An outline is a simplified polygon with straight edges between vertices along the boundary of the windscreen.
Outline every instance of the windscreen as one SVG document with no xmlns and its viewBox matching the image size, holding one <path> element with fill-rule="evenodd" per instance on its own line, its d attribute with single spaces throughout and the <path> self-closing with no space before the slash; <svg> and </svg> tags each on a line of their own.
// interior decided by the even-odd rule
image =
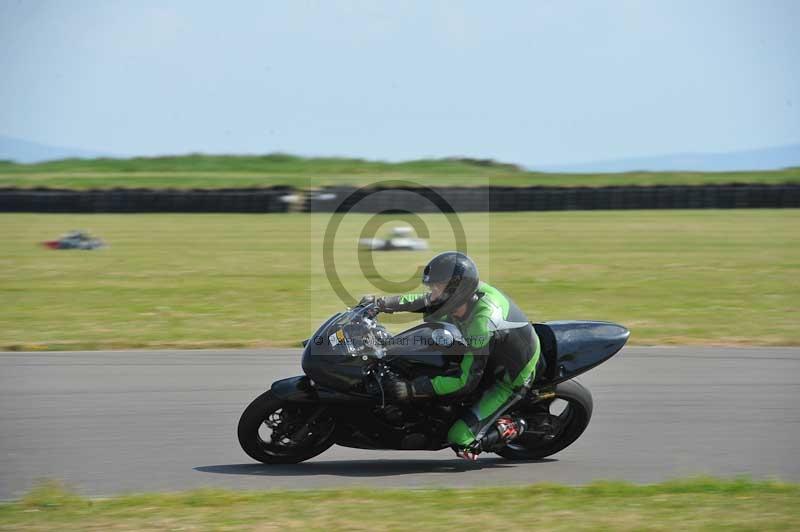
<svg viewBox="0 0 800 532">
<path fill-rule="evenodd" d="M 325 340 L 337 351 L 343 352 L 352 356 L 379 356 L 382 349 L 373 332 L 376 322 L 367 315 L 364 307 L 357 307 L 347 312 L 343 313 L 330 324 L 324 332 Z"/>
</svg>

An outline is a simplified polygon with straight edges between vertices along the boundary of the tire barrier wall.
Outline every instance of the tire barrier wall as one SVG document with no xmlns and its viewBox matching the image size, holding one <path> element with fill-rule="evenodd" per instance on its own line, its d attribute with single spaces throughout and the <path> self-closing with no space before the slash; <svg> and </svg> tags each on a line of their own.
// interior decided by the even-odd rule
<svg viewBox="0 0 800 532">
<path fill-rule="evenodd" d="M 305 196 L 299 209 L 308 212 L 332 212 L 339 209 L 352 207 L 351 212 L 375 213 L 395 210 L 421 213 L 442 212 L 433 195 L 439 195 L 457 212 L 585 210 L 663 209 L 800 208 L 800 184 L 778 185 L 643 186 L 639 187 L 482 187 L 478 188 L 454 187 L 387 189 L 359 189 L 351 187 L 328 188 L 304 194 L 287 187 L 213 190 L 173 190 L 121 189 L 78 191 L 49 189 L 0 189 L 0 212 L 99 213 L 198 212 L 280 213 L 290 209 L 289 197 Z"/>
<path fill-rule="evenodd" d="M 477 188 L 455 187 L 438 187 L 434 189 L 456 212 L 507 211 L 602 210 L 637 209 L 718 209 L 741 208 L 800 208 L 800 184 L 781 185 L 739 185 L 592 187 L 487 187 Z M 339 208 L 357 212 L 374 213 L 394 210 L 416 212 L 440 212 L 432 197 L 431 189 L 387 189 L 378 194 L 372 190 L 342 187 L 325 189 L 307 196 L 304 208 L 305 212 L 332 212 Z"/>
<path fill-rule="evenodd" d="M 0 212 L 94 213 L 203 212 L 276 213 L 287 212 L 289 204 L 282 199 L 294 192 L 286 186 L 266 189 L 187 190 L 118 189 L 81 191 L 46 189 L 18 189 L 14 188 L 0 189 Z"/>
</svg>

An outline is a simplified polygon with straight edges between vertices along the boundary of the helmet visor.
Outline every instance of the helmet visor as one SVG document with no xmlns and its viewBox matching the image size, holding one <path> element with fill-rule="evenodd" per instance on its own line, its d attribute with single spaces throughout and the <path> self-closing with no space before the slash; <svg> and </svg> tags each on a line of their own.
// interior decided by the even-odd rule
<svg viewBox="0 0 800 532">
<path fill-rule="evenodd" d="M 431 296 L 431 301 L 435 303 L 441 303 L 445 301 L 451 293 L 447 290 L 448 286 L 446 282 L 432 282 L 426 284 L 430 290 Z"/>
</svg>

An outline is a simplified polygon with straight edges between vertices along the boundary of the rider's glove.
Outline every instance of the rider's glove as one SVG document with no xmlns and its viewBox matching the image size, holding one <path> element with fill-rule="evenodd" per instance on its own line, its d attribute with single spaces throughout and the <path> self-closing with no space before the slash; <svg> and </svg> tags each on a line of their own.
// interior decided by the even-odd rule
<svg viewBox="0 0 800 532">
<path fill-rule="evenodd" d="M 386 309 L 385 300 L 383 297 L 378 297 L 374 295 L 364 295 L 358 303 L 358 306 L 362 306 L 372 304 L 374 303 L 377 311 L 386 313 L 390 313 L 394 312 L 390 309 Z"/>
<path fill-rule="evenodd" d="M 384 385 L 384 391 L 389 401 L 396 402 L 407 402 L 419 400 L 429 399 L 433 397 L 433 389 L 429 379 L 425 377 L 419 377 L 413 381 L 409 381 L 401 379 L 394 379 L 387 381 Z"/>
<path fill-rule="evenodd" d="M 364 295 L 360 300 L 357 305 L 358 306 L 364 306 L 370 304 L 375 303 L 376 298 L 377 299 L 375 295 Z"/>
</svg>

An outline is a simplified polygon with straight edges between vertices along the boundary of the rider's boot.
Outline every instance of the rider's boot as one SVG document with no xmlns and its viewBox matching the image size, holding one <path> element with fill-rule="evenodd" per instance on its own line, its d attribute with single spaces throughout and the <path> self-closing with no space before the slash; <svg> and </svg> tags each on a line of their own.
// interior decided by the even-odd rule
<svg viewBox="0 0 800 532">
<path fill-rule="evenodd" d="M 504 446 L 522 434 L 527 427 L 526 421 L 522 418 L 516 418 L 506 415 L 497 419 L 495 423 L 494 430 L 490 430 L 482 439 L 479 443 L 481 449 L 486 451 L 496 449 Z"/>
<path fill-rule="evenodd" d="M 527 426 L 526 420 L 523 418 L 514 418 L 510 416 L 501 416 L 496 422 L 497 431 L 500 435 L 500 442 L 506 444 L 520 436 L 526 430 Z"/>
<path fill-rule="evenodd" d="M 490 430 L 481 440 L 475 442 L 468 448 L 455 449 L 457 456 L 472 461 L 477 460 L 477 456 L 483 451 L 487 451 L 504 446 L 519 436 L 525 431 L 527 424 L 523 418 L 513 418 L 510 416 L 502 416 L 495 421 L 494 430 Z"/>
<path fill-rule="evenodd" d="M 469 448 L 453 448 L 457 456 L 463 459 L 470 461 L 476 461 L 480 451 L 476 451 Z"/>
</svg>

